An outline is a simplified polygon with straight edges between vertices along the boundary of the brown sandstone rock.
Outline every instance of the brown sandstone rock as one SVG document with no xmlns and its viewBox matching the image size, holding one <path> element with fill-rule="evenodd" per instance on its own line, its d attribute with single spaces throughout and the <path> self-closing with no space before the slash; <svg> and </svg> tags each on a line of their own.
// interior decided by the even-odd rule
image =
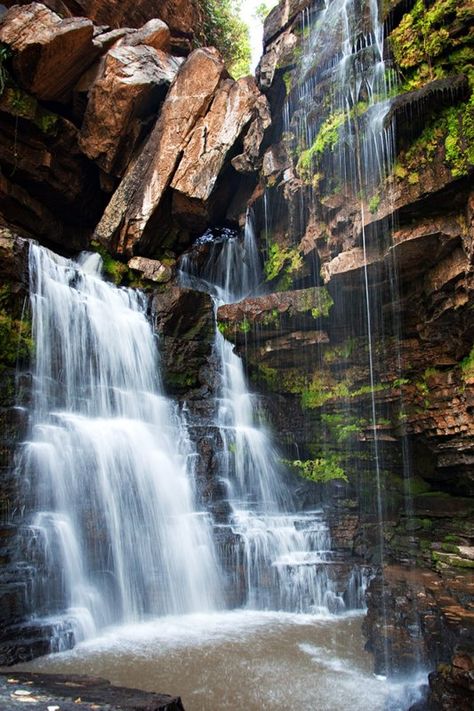
<svg viewBox="0 0 474 711">
<path fill-rule="evenodd" d="M 142 27 L 135 32 L 130 33 L 125 42 L 127 45 L 134 46 L 141 44 L 146 45 L 155 49 L 168 51 L 170 43 L 170 31 L 167 24 L 157 18 L 150 20 Z"/>
<path fill-rule="evenodd" d="M 252 125 L 244 140 L 245 155 L 241 156 L 242 164 L 257 159 L 264 129 L 270 122 L 267 100 L 261 95 L 252 77 L 246 77 L 235 82 L 230 79 L 224 82 L 217 92 L 208 112 L 196 124 L 174 177 L 171 186 L 179 196 L 179 201 L 175 200 L 175 211 L 185 219 L 187 211 L 192 213 L 194 219 L 197 213 L 207 214 L 209 201 L 220 173 L 231 150 L 248 124 L 252 121 Z M 253 141 L 247 137 L 252 133 Z"/>
<path fill-rule="evenodd" d="M 143 277 L 148 280 L 159 283 L 165 283 L 170 281 L 173 275 L 173 268 L 157 260 L 150 259 L 143 257 L 134 257 L 127 263 L 130 269 L 140 272 Z"/>
<path fill-rule="evenodd" d="M 146 249 L 159 241 L 159 235 L 154 235 L 151 222 L 176 169 L 180 156 L 185 148 L 191 132 L 199 118 L 204 115 L 225 71 L 223 61 L 215 50 L 199 49 L 193 52 L 181 68 L 175 81 L 165 101 L 158 120 L 140 155 L 129 167 L 125 176 L 111 200 L 96 230 L 96 238 L 110 250 L 117 253 L 131 255 L 135 249 Z"/>
<path fill-rule="evenodd" d="M 65 101 L 72 87 L 82 73 L 94 60 L 97 52 L 92 42 L 93 34 L 93 23 L 86 19 L 62 19 L 39 2 L 20 7 L 14 7 L 2 18 L 0 26 L 0 41 L 9 45 L 13 53 L 13 68 L 16 80 L 27 90 L 42 100 Z"/>
<path fill-rule="evenodd" d="M 81 149 L 90 158 L 96 161 L 105 172 L 120 176 L 128 163 L 140 134 L 145 119 L 156 113 L 168 87 L 178 71 L 179 63 L 176 59 L 152 47 L 139 44 L 135 46 L 122 45 L 113 47 L 106 55 L 100 75 L 92 86 L 79 141 Z"/>
</svg>

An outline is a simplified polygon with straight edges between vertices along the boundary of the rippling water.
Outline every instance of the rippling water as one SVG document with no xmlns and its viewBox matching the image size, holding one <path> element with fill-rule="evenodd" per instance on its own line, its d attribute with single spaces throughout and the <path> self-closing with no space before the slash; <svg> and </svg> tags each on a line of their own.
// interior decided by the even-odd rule
<svg viewBox="0 0 474 711">
<path fill-rule="evenodd" d="M 201 614 L 155 619 L 142 624 L 111 628 L 98 638 L 81 644 L 72 651 L 40 659 L 16 669 L 52 673 L 75 673 L 107 677 L 114 684 L 181 695 L 186 711 L 248 711 L 302 709 L 314 711 L 405 711 L 417 697 L 416 679 L 398 683 L 390 683 L 372 675 L 372 657 L 362 649 L 364 642 L 361 631 L 362 615 L 317 617 L 311 615 L 271 612 L 235 611 L 210 614 Z"/>
</svg>

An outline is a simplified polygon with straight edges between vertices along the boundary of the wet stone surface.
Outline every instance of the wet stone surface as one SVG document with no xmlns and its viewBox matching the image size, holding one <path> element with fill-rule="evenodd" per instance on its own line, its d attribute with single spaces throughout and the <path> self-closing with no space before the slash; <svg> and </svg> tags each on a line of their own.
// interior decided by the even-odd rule
<svg viewBox="0 0 474 711">
<path fill-rule="evenodd" d="M 21 711 L 33 708 L 52 711 L 184 711 L 180 698 L 156 693 L 112 686 L 107 680 L 83 676 L 48 675 L 25 673 L 10 675 L 0 674 L 0 711 Z"/>
</svg>

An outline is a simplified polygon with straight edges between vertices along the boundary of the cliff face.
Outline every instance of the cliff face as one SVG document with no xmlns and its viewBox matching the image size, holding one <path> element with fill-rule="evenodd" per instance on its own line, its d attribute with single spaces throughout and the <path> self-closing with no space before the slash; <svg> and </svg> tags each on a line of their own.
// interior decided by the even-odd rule
<svg viewBox="0 0 474 711">
<path fill-rule="evenodd" d="M 469 44 L 472 9 L 469 3 L 396 2 L 385 4 L 386 70 L 398 79 L 390 88 L 391 108 L 384 118 L 388 139 L 392 120 L 396 126 L 390 171 L 370 175 L 363 190 L 351 188 L 351 180 L 336 180 L 342 162 L 350 175 L 351 165 L 343 141 L 356 150 L 341 115 L 329 109 L 327 69 L 333 62 L 330 43 L 316 45 L 311 62 L 304 49 L 323 4 L 281 2 L 266 21 L 265 49 L 259 70 L 260 84 L 270 100 L 274 129 L 271 144 L 265 152 L 260 184 L 252 199 L 260 233 L 265 235 L 265 275 L 272 294 L 219 309 L 221 328 L 245 359 L 256 386 L 265 393 L 267 406 L 291 461 L 298 452 L 295 468 L 317 480 L 335 479 L 323 487 L 335 545 L 384 566 L 369 587 L 369 612 L 365 628 L 378 671 L 405 672 L 421 660 L 429 669 L 444 661 L 443 672 L 432 678 L 432 703 L 444 708 L 467 708 L 472 701 L 468 675 L 473 663 L 472 570 L 474 556 L 472 518 L 474 435 L 473 412 L 473 252 L 472 51 Z M 370 119 L 370 102 L 364 94 L 350 111 L 361 131 Z M 311 101 L 303 104 L 303 77 L 311 87 Z M 304 487 L 303 501 L 310 502 L 317 483 Z M 383 517 L 383 537 L 379 538 L 373 516 Z"/>
<path fill-rule="evenodd" d="M 20 340 L 20 364 L 26 371 L 31 345 L 23 305 L 27 292 L 26 236 L 68 253 L 91 247 L 103 253 L 107 275 L 117 283 L 138 284 L 161 295 L 152 303 L 156 328 L 163 336 L 164 378 L 169 391 L 187 402 L 200 455 L 198 470 L 200 494 L 217 520 L 226 516 L 214 452 L 221 445 L 210 425 L 215 372 L 212 360 L 212 310 L 209 298 L 180 289 L 173 283 L 176 260 L 207 227 L 241 223 L 248 204 L 253 208 L 269 293 L 219 310 L 220 329 L 233 340 L 266 407 L 298 482 L 302 507 L 324 500 L 336 549 L 381 571 L 371 583 L 366 633 L 380 672 L 388 665 L 392 673 L 403 672 L 420 660 L 433 670 L 440 661 L 446 666 L 432 680 L 432 699 L 444 708 L 469 704 L 469 673 L 472 667 L 474 532 L 472 521 L 474 482 L 473 232 L 474 228 L 472 54 L 469 42 L 472 9 L 469 2 L 396 0 L 385 4 L 384 32 L 397 76 L 385 125 L 396 122 L 393 163 L 362 192 L 332 179 L 342 120 L 326 105 L 324 82 L 315 88 L 310 109 L 319 128 L 314 141 L 303 145 L 297 128 L 306 108 L 298 103 L 301 63 L 308 31 L 324 3 L 284 0 L 268 16 L 258 84 L 251 78 L 232 80 L 215 49 L 189 50 L 200 19 L 199 3 L 104 2 L 56 0 L 13 7 L 0 22 L 0 196 L 3 362 L 2 427 L 5 458 L 2 471 L 4 594 L 10 622 L 20 625 L 28 613 L 28 571 L 21 568 L 10 541 L 19 524 L 17 483 L 13 475 L 13 454 L 25 431 L 24 411 L 15 407 L 15 360 L 12 343 Z M 6 661 L 46 650 L 39 635 L 25 647 L 14 646 L 24 632 L 9 627 L 1 641 Z M 28 405 L 28 375 L 19 380 L 21 404 Z M 320 46 L 318 57 L 330 67 L 332 56 Z M 363 100 L 356 107 L 362 125 L 366 107 Z M 284 102 L 292 108 L 290 121 L 281 113 Z M 376 516 L 384 520 L 382 538 Z"/>
</svg>

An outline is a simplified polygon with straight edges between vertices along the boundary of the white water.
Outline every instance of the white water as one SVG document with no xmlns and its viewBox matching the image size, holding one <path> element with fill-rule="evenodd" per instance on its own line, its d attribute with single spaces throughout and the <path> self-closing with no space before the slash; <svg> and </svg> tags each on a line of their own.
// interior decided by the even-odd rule
<svg viewBox="0 0 474 711">
<path fill-rule="evenodd" d="M 189 438 L 176 410 L 161 392 L 156 341 L 146 317 L 146 301 L 139 293 L 109 285 L 100 278 L 100 257 L 88 254 L 78 265 L 33 244 L 30 250 L 31 295 L 36 356 L 31 437 L 25 446 L 21 465 L 35 492 L 37 513 L 31 527 L 44 551 L 46 571 L 40 595 L 49 611 L 66 607 L 75 627 L 76 638 L 92 636 L 97 629 L 112 622 L 141 620 L 147 615 L 174 614 L 215 608 L 220 597 L 217 567 L 208 518 L 195 510 Z"/>
<path fill-rule="evenodd" d="M 258 415 L 259 404 L 257 398 L 248 389 L 242 360 L 234 353 L 233 347 L 216 328 L 214 350 L 220 364 L 221 380 L 218 396 L 216 421 L 223 444 L 220 460 L 220 475 L 226 486 L 228 499 L 232 512 L 230 527 L 242 543 L 235 550 L 231 568 L 245 570 L 245 604 L 250 609 L 284 610 L 303 612 L 342 612 L 345 608 L 343 589 L 339 589 L 331 569 L 332 562 L 330 536 L 322 511 L 298 513 L 291 493 L 284 481 L 281 461 L 266 427 Z M 251 215 L 248 215 L 243 241 L 235 237 L 211 244 L 209 258 L 201 269 L 190 254 L 181 262 L 183 284 L 190 284 L 190 275 L 193 287 L 214 294 L 216 312 L 220 305 L 235 302 L 258 290 L 262 278 Z M 361 588 L 350 600 L 361 607 L 366 582 L 361 580 Z"/>
</svg>

